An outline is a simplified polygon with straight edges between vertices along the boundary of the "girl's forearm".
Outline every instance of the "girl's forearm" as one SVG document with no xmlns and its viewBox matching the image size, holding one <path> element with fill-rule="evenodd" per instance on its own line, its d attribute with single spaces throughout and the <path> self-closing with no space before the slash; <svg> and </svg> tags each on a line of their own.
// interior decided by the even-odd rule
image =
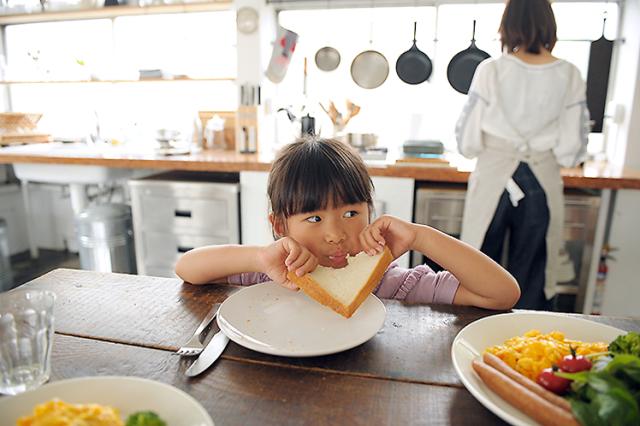
<svg viewBox="0 0 640 426">
<path fill-rule="evenodd" d="M 217 246 L 207 246 L 194 249 L 184 254 L 177 263 L 175 271 L 178 276 L 185 281 L 194 284 L 204 284 L 220 280 L 234 274 L 245 272 L 263 272 L 259 259 L 260 246 L 226 245 L 219 245 Z"/>
<path fill-rule="evenodd" d="M 416 228 L 416 236 L 413 249 L 421 252 L 450 272 L 457 278 L 461 286 L 482 298 L 503 300 L 513 294 L 516 301 L 519 294 L 519 289 L 517 283 L 510 273 L 480 251 L 457 239 L 428 226 L 414 224 Z"/>
</svg>

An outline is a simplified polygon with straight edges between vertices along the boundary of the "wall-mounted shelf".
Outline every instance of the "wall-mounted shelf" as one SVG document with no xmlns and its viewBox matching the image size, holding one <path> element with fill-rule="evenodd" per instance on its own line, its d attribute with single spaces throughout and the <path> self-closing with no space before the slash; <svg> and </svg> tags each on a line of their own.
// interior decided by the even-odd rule
<svg viewBox="0 0 640 426">
<path fill-rule="evenodd" d="M 180 13 L 199 12 L 227 10 L 232 7 L 232 0 L 211 0 L 206 2 L 196 3 L 172 4 L 147 6 L 143 7 L 133 6 L 113 6 L 91 9 L 65 10 L 15 14 L 4 14 L 0 15 L 0 26 L 5 25 L 44 22 L 76 20 L 97 19 L 107 19 L 122 16 L 127 16 Z"/>
<path fill-rule="evenodd" d="M 191 82 L 224 81 L 235 82 L 236 78 L 234 77 L 213 77 L 209 78 L 174 78 L 170 79 L 156 78 L 148 78 L 136 80 L 130 79 L 132 80 L 31 80 L 9 81 L 0 81 L 0 84 L 8 85 L 29 84 L 81 84 L 130 83 L 161 82 Z"/>
</svg>

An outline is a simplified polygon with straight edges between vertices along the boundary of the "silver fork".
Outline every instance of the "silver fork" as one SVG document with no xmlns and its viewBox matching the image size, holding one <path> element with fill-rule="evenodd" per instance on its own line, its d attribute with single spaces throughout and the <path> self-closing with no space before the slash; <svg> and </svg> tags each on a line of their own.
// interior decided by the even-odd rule
<svg viewBox="0 0 640 426">
<path fill-rule="evenodd" d="M 221 303 L 215 303 L 195 331 L 192 337 L 181 347 L 174 353 L 181 356 L 192 356 L 199 355 L 202 351 L 204 347 L 200 340 L 200 336 L 205 329 L 211 322 L 215 317 L 217 313 Z"/>
</svg>

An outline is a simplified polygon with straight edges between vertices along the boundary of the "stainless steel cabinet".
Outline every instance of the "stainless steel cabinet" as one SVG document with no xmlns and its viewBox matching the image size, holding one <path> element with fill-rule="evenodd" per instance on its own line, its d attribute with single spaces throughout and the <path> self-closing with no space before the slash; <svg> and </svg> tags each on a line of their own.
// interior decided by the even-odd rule
<svg viewBox="0 0 640 426">
<path fill-rule="evenodd" d="M 589 269 L 594 249 L 593 245 L 600 204 L 600 197 L 598 192 L 567 189 L 565 193 L 565 219 L 564 230 L 565 246 L 568 256 L 567 260 L 569 267 L 573 269 L 574 274 L 564 274 L 573 278 L 565 282 L 559 282 L 556 287 L 558 294 L 576 294 L 574 310 L 581 312 L 585 297 L 589 275 Z M 431 226 L 455 237 L 459 237 L 461 232 L 466 187 L 458 185 L 448 185 L 437 187 L 419 187 L 416 191 L 415 222 Z M 415 266 L 428 260 L 420 253 L 413 252 L 411 264 Z"/>
<path fill-rule="evenodd" d="M 131 192 L 137 265 L 139 274 L 171 277 L 175 277 L 174 270 L 178 258 L 185 252 L 193 248 L 206 245 L 227 244 L 236 244 L 240 242 L 239 199 L 238 174 L 216 174 L 189 172 L 169 172 L 129 182 Z"/>
</svg>

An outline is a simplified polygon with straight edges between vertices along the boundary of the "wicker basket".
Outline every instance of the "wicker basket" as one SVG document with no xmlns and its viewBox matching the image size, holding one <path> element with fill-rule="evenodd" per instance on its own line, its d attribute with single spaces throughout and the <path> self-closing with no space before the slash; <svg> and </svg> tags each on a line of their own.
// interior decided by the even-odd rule
<svg viewBox="0 0 640 426">
<path fill-rule="evenodd" d="M 38 113 L 5 112 L 0 114 L 0 129 L 2 129 L 3 133 L 17 132 L 27 130 L 31 130 L 36 128 L 38 122 L 42 116 L 42 114 Z"/>
</svg>

